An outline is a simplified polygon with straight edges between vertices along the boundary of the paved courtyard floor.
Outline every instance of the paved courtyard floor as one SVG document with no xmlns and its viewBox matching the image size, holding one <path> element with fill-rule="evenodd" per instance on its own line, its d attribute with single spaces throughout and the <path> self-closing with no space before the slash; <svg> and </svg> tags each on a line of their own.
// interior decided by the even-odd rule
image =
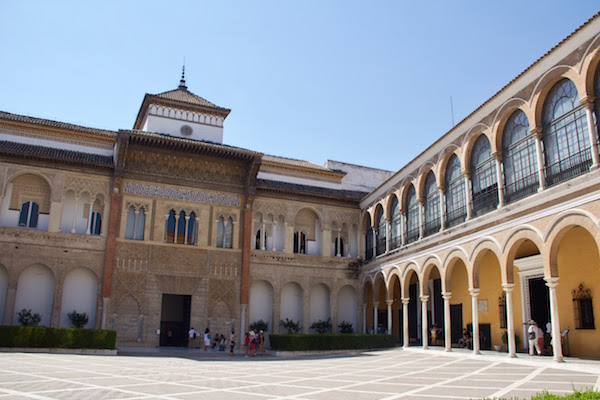
<svg viewBox="0 0 600 400">
<path fill-rule="evenodd" d="M 561 395 L 577 389 L 598 387 L 600 375 L 600 362 L 569 359 L 567 363 L 557 364 L 548 357 L 529 357 L 525 355 L 509 360 L 504 354 L 492 353 L 476 356 L 461 352 L 444 353 L 440 350 L 409 350 L 393 349 L 349 355 L 328 355 L 304 357 L 266 356 L 246 359 L 238 355 L 232 359 L 223 353 L 202 352 L 198 350 L 160 351 L 124 351 L 125 355 L 107 356 L 32 353 L 0 353 L 0 399 L 161 399 L 165 400 L 188 399 L 226 399 L 230 400 L 277 399 L 352 400 L 433 399 L 446 400 L 453 399 L 508 398 L 515 396 L 526 399 L 544 390 Z"/>
</svg>

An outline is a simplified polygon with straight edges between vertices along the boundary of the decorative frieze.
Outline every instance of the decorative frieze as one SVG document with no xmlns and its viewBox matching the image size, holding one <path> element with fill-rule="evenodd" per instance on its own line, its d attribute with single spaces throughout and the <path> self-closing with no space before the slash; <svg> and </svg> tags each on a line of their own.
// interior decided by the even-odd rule
<svg viewBox="0 0 600 400">
<path fill-rule="evenodd" d="M 197 191 L 172 188 L 152 185 L 147 185 L 136 183 L 126 183 L 124 189 L 125 193 L 170 199 L 181 200 L 191 202 L 213 204 L 238 207 L 240 206 L 240 199 L 238 196 Z"/>
</svg>

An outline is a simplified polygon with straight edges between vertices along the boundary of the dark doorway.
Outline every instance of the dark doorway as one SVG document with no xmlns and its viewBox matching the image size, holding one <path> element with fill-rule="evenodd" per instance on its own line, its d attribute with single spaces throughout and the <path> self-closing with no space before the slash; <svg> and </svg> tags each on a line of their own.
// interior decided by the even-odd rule
<svg viewBox="0 0 600 400">
<path fill-rule="evenodd" d="M 541 277 L 528 280 L 530 309 L 531 319 L 535 320 L 543 330 L 550 317 L 549 290 L 543 278 Z"/>
<path fill-rule="evenodd" d="M 444 328 L 444 305 L 442 295 L 441 279 L 434 279 L 433 282 L 433 303 L 435 312 L 434 313 L 435 319 L 435 323 L 438 329 L 439 329 L 443 332 Z M 443 339 L 443 334 L 441 336 Z M 440 336 L 438 334 L 438 339 Z"/>
<path fill-rule="evenodd" d="M 387 311 L 384 311 L 378 310 L 378 322 L 377 333 L 381 334 L 385 333 L 389 333 L 387 332 L 388 322 Z"/>
<path fill-rule="evenodd" d="M 187 346 L 188 336 L 187 334 L 190 328 L 191 295 L 183 295 L 163 294 L 162 298 L 160 336 L 160 346 L 173 346 L 182 347 Z"/>
<path fill-rule="evenodd" d="M 419 311 L 417 302 L 418 296 L 418 289 L 417 284 L 411 284 L 409 288 L 410 301 L 408 306 L 409 332 L 409 341 L 411 345 L 420 345 L 422 344 L 420 336 L 418 320 Z"/>
<path fill-rule="evenodd" d="M 451 343 L 457 343 L 462 337 L 463 321 L 462 304 L 457 304 L 453 305 L 450 305 L 451 327 Z"/>
<path fill-rule="evenodd" d="M 404 334 L 404 327 L 403 312 L 403 308 L 399 308 L 398 311 L 398 341 L 400 345 L 404 345 L 404 338 L 403 340 Z"/>
</svg>

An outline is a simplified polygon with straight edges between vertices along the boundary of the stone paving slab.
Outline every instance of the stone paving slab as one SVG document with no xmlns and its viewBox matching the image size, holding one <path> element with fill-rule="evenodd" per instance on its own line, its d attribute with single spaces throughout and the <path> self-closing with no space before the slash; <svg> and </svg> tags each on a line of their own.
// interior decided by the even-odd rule
<svg viewBox="0 0 600 400">
<path fill-rule="evenodd" d="M 269 356 L 252 358 L 226 357 L 208 353 L 189 351 L 158 354 L 151 352 L 112 356 L 29 353 L 0 353 L 0 400 L 9 399 L 65 400 L 76 399 L 178 400 L 199 399 L 287 400 L 292 399 L 317 400 L 366 400 L 425 399 L 440 400 L 517 397 L 527 399 L 544 390 L 559 394 L 570 393 L 575 388 L 599 387 L 600 373 L 600 362 L 583 361 L 579 363 L 570 360 L 564 364 L 557 364 L 547 357 L 510 359 L 501 355 L 474 356 L 463 353 L 392 349 L 348 356 L 339 354 L 295 357 L 279 357 Z"/>
</svg>

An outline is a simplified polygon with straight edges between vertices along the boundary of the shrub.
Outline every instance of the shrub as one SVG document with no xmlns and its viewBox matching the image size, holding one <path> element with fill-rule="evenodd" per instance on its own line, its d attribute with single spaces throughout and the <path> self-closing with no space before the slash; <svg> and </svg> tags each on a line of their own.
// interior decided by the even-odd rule
<svg viewBox="0 0 600 400">
<path fill-rule="evenodd" d="M 312 324 L 311 323 L 310 329 L 312 329 L 318 333 L 319 334 L 321 334 L 330 333 L 332 325 L 329 317 L 326 321 L 322 320 L 316 321 Z"/>
<path fill-rule="evenodd" d="M 300 351 L 315 350 L 319 351 L 330 350 L 338 350 L 369 349 L 394 347 L 396 343 L 395 337 L 391 335 L 336 334 L 310 335 L 296 334 L 272 335 L 270 337 L 271 348 L 275 350 L 286 351 Z"/>
<path fill-rule="evenodd" d="M 32 313 L 31 309 L 27 309 L 23 308 L 18 314 L 18 322 L 23 326 L 37 326 L 41 321 L 41 315 L 37 313 Z"/>
<path fill-rule="evenodd" d="M 69 312 L 68 317 L 73 327 L 81 329 L 82 328 L 88 323 L 89 319 L 86 313 L 79 313 L 75 310 L 72 310 L 74 311 L 70 313 Z"/>
<path fill-rule="evenodd" d="M 342 321 L 338 326 L 341 334 L 350 334 L 354 333 L 353 326 L 352 322 Z"/>
<path fill-rule="evenodd" d="M 114 349 L 116 341 L 116 332 L 111 330 L 80 329 L 72 328 L 49 328 L 33 326 L 0 326 L 0 347 L 39 348 L 56 348 L 79 349 Z"/>
<path fill-rule="evenodd" d="M 286 330 L 288 334 L 295 334 L 300 331 L 301 327 L 300 328 L 299 322 L 296 322 L 290 319 L 286 318 L 285 321 L 281 320 L 280 322 L 280 326 L 281 326 Z"/>
<path fill-rule="evenodd" d="M 267 332 L 268 330 L 268 322 L 266 322 L 261 319 L 259 320 L 254 322 L 249 325 L 249 330 L 253 330 L 255 332 L 259 332 L 261 329 L 263 332 Z"/>
</svg>

